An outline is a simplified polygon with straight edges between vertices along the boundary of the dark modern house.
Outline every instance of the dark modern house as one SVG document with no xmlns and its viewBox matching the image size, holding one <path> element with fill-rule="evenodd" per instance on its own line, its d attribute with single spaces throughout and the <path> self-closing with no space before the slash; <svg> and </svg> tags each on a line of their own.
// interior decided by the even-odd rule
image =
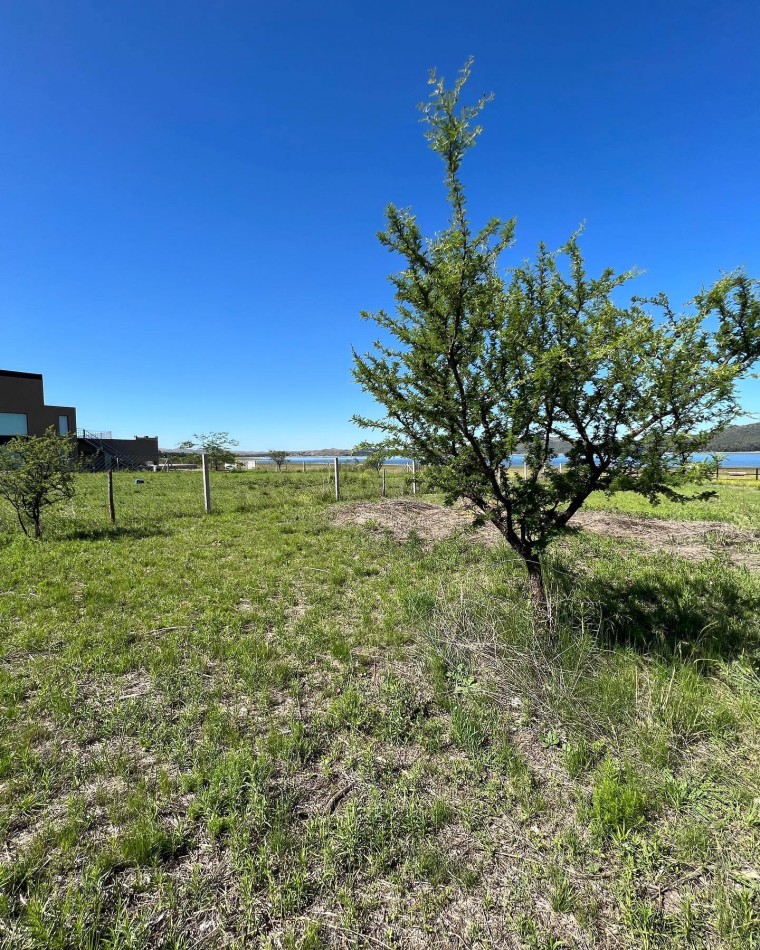
<svg viewBox="0 0 760 950">
<path fill-rule="evenodd" d="M 159 463 L 158 436 L 136 436 L 132 439 L 115 439 L 110 432 L 93 432 L 80 428 L 77 441 L 79 457 L 86 468 L 97 470 L 112 468 L 121 468 L 136 469 Z"/>
<path fill-rule="evenodd" d="M 44 404 L 43 377 L 39 374 L 0 370 L 0 443 L 6 443 L 11 437 L 20 435 L 37 436 L 42 435 L 51 426 L 61 435 L 77 432 L 76 408 L 68 406 L 49 406 Z"/>
<path fill-rule="evenodd" d="M 86 466 L 96 469 L 109 468 L 139 468 L 159 461 L 158 437 L 143 436 L 130 439 L 113 439 L 110 432 L 94 432 L 77 428 L 76 408 L 68 406 L 49 406 L 45 404 L 42 374 L 0 370 L 0 445 L 15 436 L 40 436 L 51 426 L 58 434 L 75 436 L 74 449 Z"/>
</svg>

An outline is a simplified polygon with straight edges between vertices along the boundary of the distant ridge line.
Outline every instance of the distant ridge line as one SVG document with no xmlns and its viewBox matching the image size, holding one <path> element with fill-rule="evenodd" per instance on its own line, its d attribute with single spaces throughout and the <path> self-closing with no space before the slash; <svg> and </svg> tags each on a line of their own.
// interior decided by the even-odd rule
<svg viewBox="0 0 760 950">
<path fill-rule="evenodd" d="M 708 446 L 708 451 L 721 452 L 760 452 L 760 422 L 748 424 L 731 426 L 715 437 Z M 288 456 L 309 457 L 346 457 L 355 454 L 352 448 L 331 448 L 296 450 L 286 450 Z M 244 450 L 233 452 L 237 458 L 269 458 L 269 450 Z M 193 454 L 192 450 L 170 449 L 161 449 L 161 453 Z M 558 441 L 554 446 L 555 451 L 562 452 L 568 447 Z M 522 448 L 518 447 L 518 455 Z"/>
</svg>

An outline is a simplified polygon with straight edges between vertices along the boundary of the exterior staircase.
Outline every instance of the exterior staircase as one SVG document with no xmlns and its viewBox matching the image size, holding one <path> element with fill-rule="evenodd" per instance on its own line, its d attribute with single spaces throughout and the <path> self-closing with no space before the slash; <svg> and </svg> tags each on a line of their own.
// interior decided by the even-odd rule
<svg viewBox="0 0 760 950">
<path fill-rule="evenodd" d="M 79 445 L 79 456 L 84 468 L 89 471 L 107 471 L 111 468 L 116 469 L 139 470 L 145 467 L 144 462 L 133 457 L 113 445 L 109 441 L 112 437 L 111 432 L 95 432 L 80 428 L 77 433 Z"/>
</svg>

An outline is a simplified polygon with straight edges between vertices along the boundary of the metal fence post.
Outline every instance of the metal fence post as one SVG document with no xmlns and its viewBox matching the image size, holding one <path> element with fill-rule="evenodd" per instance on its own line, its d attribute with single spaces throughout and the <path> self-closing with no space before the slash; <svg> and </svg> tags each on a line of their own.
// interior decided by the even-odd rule
<svg viewBox="0 0 760 950">
<path fill-rule="evenodd" d="M 412 487 L 413 495 L 417 495 L 417 480 L 416 475 L 417 473 L 416 460 L 412 458 Z"/>
<path fill-rule="evenodd" d="M 340 484 L 339 467 L 340 465 L 338 457 L 334 457 L 333 464 L 334 462 L 334 473 L 335 491 L 335 495 L 336 501 L 340 501 Z"/>
</svg>

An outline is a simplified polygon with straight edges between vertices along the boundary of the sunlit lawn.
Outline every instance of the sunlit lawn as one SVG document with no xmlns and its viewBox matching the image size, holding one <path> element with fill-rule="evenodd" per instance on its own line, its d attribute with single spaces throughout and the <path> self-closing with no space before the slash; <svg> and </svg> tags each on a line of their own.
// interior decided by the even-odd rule
<svg viewBox="0 0 760 950">
<path fill-rule="evenodd" d="M 543 687 L 529 671 L 536 653 L 519 569 L 505 551 L 458 536 L 428 547 L 416 539 L 399 545 L 377 532 L 331 525 L 330 472 L 214 474 L 214 513 L 206 517 L 197 473 L 117 474 L 117 527 L 107 524 L 104 476 L 80 475 L 76 499 L 50 518 L 42 544 L 22 539 L 7 509 L 2 511 L 0 794 L 0 941 L 9 948 L 48 947 L 597 946 L 760 946 L 760 690 L 759 577 L 717 558 L 698 563 L 626 548 L 609 539 L 574 535 L 546 560 L 561 592 L 563 653 Z M 645 510 L 637 498 L 593 499 L 591 504 L 662 517 L 692 517 L 760 528 L 760 491 L 729 485 L 712 501 Z M 504 676 L 449 649 L 444 632 L 485 629 L 514 650 L 512 672 Z M 344 477 L 345 498 L 377 498 L 376 475 L 351 472 Z M 411 491 L 406 474 L 391 477 L 389 494 Z"/>
</svg>

